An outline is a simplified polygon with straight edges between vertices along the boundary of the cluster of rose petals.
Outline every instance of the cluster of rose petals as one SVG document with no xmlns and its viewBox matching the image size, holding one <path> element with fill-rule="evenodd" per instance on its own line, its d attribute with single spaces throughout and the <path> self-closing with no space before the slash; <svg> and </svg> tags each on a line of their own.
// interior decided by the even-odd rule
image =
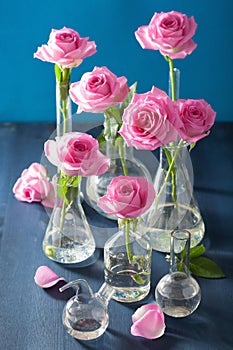
<svg viewBox="0 0 233 350">
<path fill-rule="evenodd" d="M 125 76 L 118 77 L 107 68 L 108 67 L 94 67 L 93 71 L 84 73 L 79 82 L 72 83 L 70 87 L 70 96 L 74 103 L 78 105 L 77 113 L 81 113 L 82 111 L 94 113 L 102 113 L 110 107 L 118 104 L 124 101 L 129 92 L 129 88 L 127 84 L 127 80 Z"/>
<path fill-rule="evenodd" d="M 34 278 L 35 282 L 39 287 L 44 288 L 49 288 L 53 286 L 60 281 L 65 279 L 62 277 L 59 278 L 58 276 L 53 270 L 46 266 L 40 266 L 36 271 Z"/>
<path fill-rule="evenodd" d="M 189 99 L 185 100 L 181 99 L 177 101 L 177 103 L 179 116 L 183 124 L 181 128 L 179 129 L 179 133 L 183 140 L 194 143 L 199 140 L 203 138 L 209 134 L 209 130 L 215 122 L 216 112 L 212 108 L 204 99 L 197 100 L 193 99 Z"/>
<path fill-rule="evenodd" d="M 137 149 L 142 150 L 153 150 L 170 142 L 176 141 L 178 136 L 177 130 L 181 125 L 177 111 L 176 105 L 171 100 L 165 92 L 157 88 L 153 87 L 151 91 L 143 94 L 135 94 L 129 105 L 124 111 L 122 118 L 123 122 L 122 126 L 119 132 L 126 142 L 128 146 L 133 146 Z"/>
<path fill-rule="evenodd" d="M 56 140 L 49 140 L 45 142 L 44 148 L 45 154 L 49 161 L 67 175 L 72 176 L 83 176 L 85 177 L 95 175 L 100 175 L 105 172 L 106 172 L 109 166 L 109 158 L 102 154 L 98 149 L 99 145 L 97 140 L 90 135 L 85 133 L 75 132 L 69 132 L 60 137 L 56 137 Z"/>
<path fill-rule="evenodd" d="M 186 55 L 190 54 L 193 52 L 197 45 L 192 39 L 196 31 L 197 25 L 193 17 L 188 18 L 186 15 L 176 11 L 167 12 L 155 13 L 152 18 L 149 24 L 144 26 L 139 27 L 135 34 L 136 38 L 140 44 L 142 48 L 146 49 L 159 50 L 161 54 L 169 57 L 172 59 L 178 59 L 186 57 Z"/>
<path fill-rule="evenodd" d="M 33 57 L 40 59 L 40 60 L 57 64 L 65 68 L 71 68 L 79 66 L 82 63 L 83 59 L 96 53 L 96 45 L 94 41 L 88 41 L 89 37 L 81 38 L 79 33 L 69 28 L 64 27 L 61 29 L 52 29 L 49 38 L 47 45 L 43 45 L 39 47 Z"/>
<path fill-rule="evenodd" d="M 119 218 L 134 218 L 138 217 L 148 210 L 152 204 L 155 198 L 155 191 L 152 183 L 148 182 L 147 179 L 140 177 L 118 176 L 112 179 L 108 187 L 106 195 L 98 199 L 98 205 L 102 210 L 108 214 L 114 215 Z"/>
<path fill-rule="evenodd" d="M 41 202 L 44 206 L 53 208 L 54 204 L 54 187 L 52 183 L 48 180 L 47 176 L 47 172 L 44 166 L 38 163 L 32 163 L 28 169 L 24 169 L 21 175 L 17 180 L 13 187 L 13 192 L 17 200 L 24 201 L 29 203 L 34 202 Z"/>
<path fill-rule="evenodd" d="M 135 313 L 133 314 L 132 319 L 133 324 L 131 328 L 131 335 L 143 337 L 149 339 L 155 339 L 160 337 L 164 334 L 165 330 L 165 326 L 164 315 L 160 307 L 156 304 L 146 304 L 137 309 Z"/>
</svg>

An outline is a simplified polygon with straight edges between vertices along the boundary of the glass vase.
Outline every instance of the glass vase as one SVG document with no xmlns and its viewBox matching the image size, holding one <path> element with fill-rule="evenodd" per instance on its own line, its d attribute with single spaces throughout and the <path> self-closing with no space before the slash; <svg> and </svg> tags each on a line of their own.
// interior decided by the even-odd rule
<svg viewBox="0 0 233 350">
<path fill-rule="evenodd" d="M 112 298 L 120 302 L 136 302 L 146 297 L 150 290 L 151 260 L 152 254 L 152 250 L 148 240 L 137 230 L 137 221 L 133 219 L 122 219 L 119 223 L 120 230 L 104 244 L 104 264 L 105 282 L 112 287 L 115 291 Z"/>
<path fill-rule="evenodd" d="M 205 230 L 205 226 L 193 192 L 193 173 L 192 164 L 188 148 L 188 144 L 180 140 L 179 144 L 161 147 L 160 152 L 160 163 L 155 178 L 154 185 L 157 196 L 151 208 L 147 214 L 146 220 L 147 224 L 147 231 L 149 231 L 152 248 L 158 251 L 165 252 L 170 252 L 170 232 L 176 229 L 189 231 L 191 235 L 191 247 L 195 246 L 200 243 L 204 235 Z"/>
<path fill-rule="evenodd" d="M 114 177 L 122 175 L 131 176 L 145 177 L 148 181 L 152 181 L 150 173 L 144 164 L 140 160 L 135 158 L 134 153 L 134 147 L 128 147 L 123 139 L 119 136 L 117 144 L 113 139 L 106 140 L 104 153 L 110 158 L 110 166 L 107 172 L 99 176 L 92 176 L 87 179 L 84 194 L 85 199 L 90 206 L 103 216 L 116 221 L 116 217 L 108 214 L 101 210 L 97 205 L 98 199 L 106 194 L 108 185 Z"/>
<path fill-rule="evenodd" d="M 62 184 L 61 177 L 58 176 L 56 182 L 56 200 L 46 231 L 43 242 L 43 249 L 48 258 L 60 263 L 67 264 L 75 264 L 83 262 L 92 256 L 95 250 L 95 242 L 80 201 L 80 182 L 69 186 L 64 191 L 64 187 Z"/>
<path fill-rule="evenodd" d="M 56 128 L 57 136 L 61 136 L 66 133 L 72 131 L 72 115 L 71 100 L 69 95 L 70 79 L 70 69 L 66 68 L 64 69 L 58 68 L 57 67 L 58 71 L 56 74 Z"/>
<path fill-rule="evenodd" d="M 169 274 L 165 275 L 158 283 L 155 290 L 155 298 L 157 303 L 161 308 L 165 314 L 174 317 L 184 317 L 189 315 L 195 311 L 201 300 L 201 293 L 199 285 L 195 279 L 190 275 L 189 270 L 190 248 L 190 233 L 187 231 L 176 230 L 171 233 L 170 271 Z"/>
</svg>

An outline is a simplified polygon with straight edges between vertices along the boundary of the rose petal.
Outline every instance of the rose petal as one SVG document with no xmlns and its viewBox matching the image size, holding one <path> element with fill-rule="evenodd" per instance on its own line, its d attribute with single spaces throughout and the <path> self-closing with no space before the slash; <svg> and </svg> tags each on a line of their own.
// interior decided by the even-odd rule
<svg viewBox="0 0 233 350">
<path fill-rule="evenodd" d="M 133 324 L 131 328 L 131 334 L 135 336 L 140 336 L 149 339 L 155 339 L 162 336 L 165 332 L 165 328 L 164 315 L 160 307 L 156 304 L 148 304 L 143 306 L 136 310 L 132 317 Z"/>
<path fill-rule="evenodd" d="M 63 277 L 59 278 L 57 274 L 47 266 L 40 266 L 37 270 L 34 277 L 35 283 L 42 288 L 48 288 L 54 286 L 57 282 L 61 280 L 65 280 Z"/>
</svg>

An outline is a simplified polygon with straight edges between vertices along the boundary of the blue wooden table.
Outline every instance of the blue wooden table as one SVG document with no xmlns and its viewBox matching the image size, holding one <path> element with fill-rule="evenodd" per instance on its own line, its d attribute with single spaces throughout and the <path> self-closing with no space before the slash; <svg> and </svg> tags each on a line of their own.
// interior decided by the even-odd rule
<svg viewBox="0 0 233 350">
<path fill-rule="evenodd" d="M 96 251 L 95 262 L 87 266 L 72 268 L 50 261 L 43 253 L 41 245 L 48 221 L 48 217 L 43 207 L 36 203 L 30 204 L 17 201 L 13 196 L 12 187 L 22 171 L 33 162 L 40 162 L 44 142 L 48 139 L 54 129 L 54 125 L 45 123 L 0 124 L 0 305 L 0 350 L 75 350 L 83 349 L 118 350 L 129 349 L 142 350 L 146 349 L 177 350 L 229 350 L 233 348 L 233 251 L 233 123 L 216 123 L 209 137 L 199 142 L 192 152 L 195 184 L 195 194 L 206 225 L 206 234 L 203 242 L 206 247 L 206 255 L 220 265 L 227 277 L 223 279 L 209 279 L 197 278 L 202 290 L 202 300 L 198 310 L 187 318 L 175 319 L 166 316 L 166 331 L 164 336 L 153 341 L 131 336 L 130 331 L 132 314 L 140 306 L 149 302 L 154 302 L 154 289 L 160 278 L 168 272 L 168 265 L 162 253 L 153 252 L 152 276 L 151 292 L 145 300 L 134 304 L 122 304 L 110 300 L 109 309 L 110 322 L 106 333 L 96 341 L 80 342 L 69 336 L 62 325 L 62 311 L 67 299 L 71 296 L 70 292 L 58 293 L 58 285 L 44 291 L 34 283 L 35 270 L 41 265 L 47 265 L 68 281 L 79 278 L 86 278 L 96 292 L 103 282 L 103 253 L 101 248 Z M 91 224 L 108 228 L 114 227 L 110 220 L 103 219 L 84 203 L 84 208 Z"/>
</svg>

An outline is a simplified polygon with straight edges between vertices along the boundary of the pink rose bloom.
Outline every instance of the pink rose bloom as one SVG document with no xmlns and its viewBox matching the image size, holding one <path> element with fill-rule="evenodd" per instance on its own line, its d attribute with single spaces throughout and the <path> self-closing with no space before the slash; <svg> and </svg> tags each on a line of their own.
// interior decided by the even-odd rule
<svg viewBox="0 0 233 350">
<path fill-rule="evenodd" d="M 198 100 L 190 99 L 185 100 L 181 99 L 177 101 L 178 108 L 178 112 L 181 120 L 183 124 L 179 130 L 179 133 L 183 140 L 194 143 L 199 140 L 203 138 L 209 134 L 209 130 L 215 122 L 216 113 L 208 103 L 203 99 Z"/>
<path fill-rule="evenodd" d="M 34 202 L 41 202 L 44 206 L 49 207 L 53 207 L 54 203 L 54 188 L 52 184 L 48 181 L 47 176 L 47 172 L 43 165 L 36 163 L 32 163 L 28 169 L 23 170 L 20 178 L 18 178 L 13 188 L 13 192 L 17 200 L 24 201 L 29 203 Z"/>
<path fill-rule="evenodd" d="M 110 107 L 122 102 L 125 99 L 129 92 L 129 88 L 127 84 L 127 80 L 125 76 L 118 77 L 105 67 L 95 67 L 92 72 L 84 73 L 80 81 L 75 83 L 71 84 L 70 89 L 70 96 L 73 101 L 78 105 L 77 113 L 81 113 L 82 111 L 95 113 L 102 113 Z"/>
<path fill-rule="evenodd" d="M 110 162 L 108 157 L 104 156 L 98 149 L 98 141 L 90 135 L 84 133 L 76 132 L 69 132 L 60 137 L 56 137 L 56 141 L 52 140 L 46 141 L 44 146 L 45 154 L 49 161 L 54 165 L 58 167 L 61 171 L 70 176 L 83 176 L 85 177 L 95 175 L 99 175 L 107 171 Z"/>
<path fill-rule="evenodd" d="M 57 64 L 65 68 L 71 68 L 79 66 L 82 63 L 83 59 L 96 53 L 96 46 L 94 41 L 88 41 L 89 37 L 83 38 L 80 37 L 79 33 L 69 28 L 64 27 L 60 30 L 52 29 L 47 45 L 43 45 L 36 50 L 38 51 L 34 54 L 34 58 L 37 58 L 41 60 Z"/>
<path fill-rule="evenodd" d="M 155 197 L 155 191 L 152 183 L 148 182 L 147 179 L 140 177 L 118 176 L 112 179 L 108 187 L 106 195 L 98 199 L 98 205 L 102 210 L 108 214 L 114 215 L 119 218 L 135 218 L 141 215 L 149 209 L 153 202 Z"/>
<path fill-rule="evenodd" d="M 187 54 L 191 54 L 193 52 L 197 45 L 191 38 L 194 36 L 197 26 L 193 16 L 189 18 L 186 15 L 176 11 L 172 11 L 167 13 L 163 12 L 159 13 L 155 13 L 150 22 L 149 25 L 139 27 L 135 34 L 136 38 L 140 44 L 142 48 L 147 49 L 155 50 L 159 50 L 162 55 L 168 56 L 172 59 L 184 58 Z"/>
<path fill-rule="evenodd" d="M 120 135 L 124 138 L 128 146 L 133 146 L 137 149 L 142 150 L 154 150 L 159 147 L 173 141 L 176 141 L 178 136 L 177 130 L 181 125 L 178 115 L 176 105 L 171 100 L 166 93 L 159 89 L 153 87 L 151 91 L 143 94 L 135 94 L 131 102 L 124 111 L 122 118 L 123 124 L 119 131 Z"/>
<path fill-rule="evenodd" d="M 160 307 L 156 304 L 149 304 L 139 307 L 135 312 L 132 317 L 133 324 L 131 328 L 131 335 L 143 337 L 149 339 L 155 339 L 160 337 L 164 334 L 165 330 L 165 326 L 164 315 Z"/>
</svg>

